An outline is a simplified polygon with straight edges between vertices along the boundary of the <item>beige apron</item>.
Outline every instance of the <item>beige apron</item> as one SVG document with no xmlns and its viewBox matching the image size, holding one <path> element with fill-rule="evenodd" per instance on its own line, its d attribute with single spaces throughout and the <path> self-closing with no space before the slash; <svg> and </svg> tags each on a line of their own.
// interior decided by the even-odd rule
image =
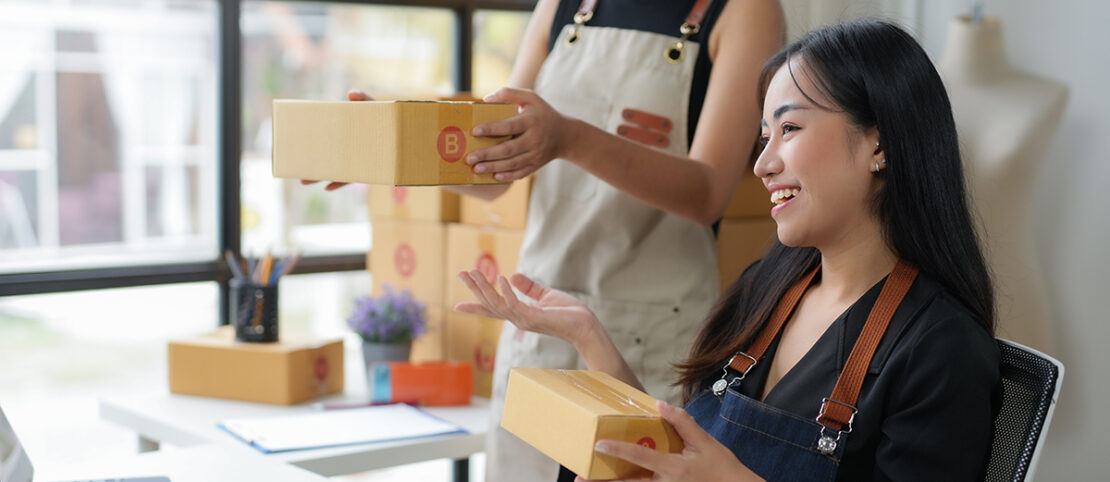
<svg viewBox="0 0 1110 482">
<path fill-rule="evenodd" d="M 600 320 L 650 395 L 678 403 L 679 391 L 670 385 L 678 378 L 671 364 L 685 359 L 695 333 L 712 306 L 718 293 L 715 245 L 711 229 L 654 208 L 631 197 L 565 160 L 557 159 L 536 172 L 518 270 L 543 284 L 569 292 L 585 302 Z M 577 28 L 567 24 L 541 68 L 534 88 L 538 94 L 558 111 L 610 132 L 634 138 L 628 131 L 648 135 L 655 146 L 680 155 L 688 154 L 687 116 L 691 85 L 699 44 L 685 41 L 685 58 L 673 64 L 663 55 L 679 38 L 649 32 L 603 27 L 578 26 L 576 42 L 566 42 Z M 508 375 L 510 367 L 585 368 L 573 347 L 560 339 L 518 330 L 506 321 L 497 350 L 491 405 L 491 428 L 487 436 L 487 481 L 555 481 L 558 464 L 499 427 Z"/>
</svg>

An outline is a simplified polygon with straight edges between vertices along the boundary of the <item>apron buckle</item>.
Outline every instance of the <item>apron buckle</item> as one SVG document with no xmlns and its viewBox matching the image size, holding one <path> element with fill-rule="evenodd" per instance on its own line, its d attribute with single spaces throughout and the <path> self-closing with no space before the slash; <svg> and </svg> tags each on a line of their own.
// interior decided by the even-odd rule
<svg viewBox="0 0 1110 482">
<path fill-rule="evenodd" d="M 826 397 L 823 397 L 819 413 L 816 420 L 821 426 L 817 443 L 817 451 L 823 455 L 829 456 L 835 453 L 842 436 L 851 432 L 853 423 L 858 410 L 855 406 Z M 822 420 L 826 413 L 826 408 L 830 402 L 851 410 L 851 414 L 844 430 L 838 430 L 831 427 Z M 825 431 L 832 430 L 836 432 L 836 437 L 834 438 Z"/>
<path fill-rule="evenodd" d="M 723 374 L 720 379 L 713 383 L 712 390 L 716 396 L 721 397 L 728 387 L 744 379 L 748 373 L 758 362 L 754 357 L 742 352 L 736 352 L 723 367 Z M 733 377 L 731 381 L 727 380 L 729 374 L 728 369 L 739 355 L 751 360 L 751 364 L 747 366 L 739 376 Z"/>
</svg>

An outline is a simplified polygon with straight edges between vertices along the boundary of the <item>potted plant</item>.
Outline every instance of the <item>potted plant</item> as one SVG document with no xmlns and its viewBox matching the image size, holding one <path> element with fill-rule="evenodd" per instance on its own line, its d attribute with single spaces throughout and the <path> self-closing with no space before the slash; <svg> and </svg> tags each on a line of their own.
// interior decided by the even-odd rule
<svg viewBox="0 0 1110 482">
<path fill-rule="evenodd" d="M 354 309 L 347 321 L 348 326 L 361 337 L 363 358 L 367 368 L 375 361 L 408 360 L 413 339 L 424 333 L 427 321 L 425 304 L 413 298 L 409 290 L 396 291 L 390 284 L 383 284 L 383 295 L 377 297 L 365 296 L 357 298 L 354 302 Z"/>
</svg>

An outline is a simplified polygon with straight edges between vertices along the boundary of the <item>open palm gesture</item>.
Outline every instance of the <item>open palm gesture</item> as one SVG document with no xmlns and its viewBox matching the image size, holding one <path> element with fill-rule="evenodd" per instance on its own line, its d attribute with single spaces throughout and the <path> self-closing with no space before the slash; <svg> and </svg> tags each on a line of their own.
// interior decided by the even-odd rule
<svg viewBox="0 0 1110 482">
<path fill-rule="evenodd" d="M 538 284 L 523 274 L 513 274 L 509 280 L 500 275 L 496 281 L 500 287 L 500 293 L 479 270 L 459 272 L 459 277 L 477 298 L 479 302 L 464 302 L 456 305 L 454 310 L 508 320 L 520 329 L 553 336 L 569 342 L 577 347 L 584 334 L 588 333 L 599 325 L 597 318 L 583 303 L 567 293 Z M 513 290 L 513 286 L 531 301 L 520 301 Z"/>
</svg>

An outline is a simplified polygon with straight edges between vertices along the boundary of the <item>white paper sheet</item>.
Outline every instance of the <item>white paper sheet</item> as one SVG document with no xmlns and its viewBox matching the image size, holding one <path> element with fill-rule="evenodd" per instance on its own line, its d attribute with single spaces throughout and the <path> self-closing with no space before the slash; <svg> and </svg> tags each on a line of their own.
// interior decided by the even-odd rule
<svg viewBox="0 0 1110 482">
<path fill-rule="evenodd" d="M 414 407 L 404 404 L 337 410 L 273 417 L 234 419 L 221 422 L 219 426 L 263 452 L 267 453 L 396 440 L 466 432 L 461 427 L 434 417 Z"/>
</svg>

